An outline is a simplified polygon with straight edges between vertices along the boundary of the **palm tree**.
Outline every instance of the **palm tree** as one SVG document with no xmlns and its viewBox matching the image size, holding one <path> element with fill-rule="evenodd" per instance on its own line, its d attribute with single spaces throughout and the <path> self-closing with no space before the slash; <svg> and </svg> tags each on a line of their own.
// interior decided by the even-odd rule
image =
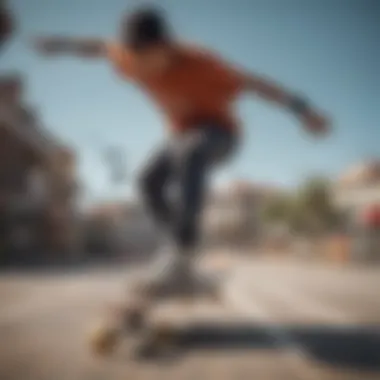
<svg viewBox="0 0 380 380">
<path fill-rule="evenodd" d="M 281 223 L 285 222 L 288 218 L 292 207 L 292 196 L 280 195 L 271 199 L 263 208 L 263 213 L 262 215 L 265 222 L 272 223 Z"/>
<path fill-rule="evenodd" d="M 338 211 L 333 205 L 330 193 L 330 182 L 321 177 L 314 177 L 306 180 L 299 188 L 296 196 L 299 209 L 299 213 L 302 217 L 302 221 L 305 231 L 306 232 L 312 234 L 322 234 L 336 228 L 340 222 L 340 216 Z"/>
</svg>

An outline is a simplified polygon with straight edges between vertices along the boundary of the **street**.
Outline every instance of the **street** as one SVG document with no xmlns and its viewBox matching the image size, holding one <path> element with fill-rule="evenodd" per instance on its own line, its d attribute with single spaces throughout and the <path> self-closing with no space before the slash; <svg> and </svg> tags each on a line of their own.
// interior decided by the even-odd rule
<svg viewBox="0 0 380 380">
<path fill-rule="evenodd" d="M 326 380 L 369 380 L 380 379 L 380 268 L 360 268 L 281 261 L 243 259 L 234 264 L 225 286 L 226 300 L 224 305 L 199 304 L 197 311 L 187 312 L 191 306 L 177 306 L 175 317 L 184 320 L 189 324 L 199 322 L 205 329 L 201 340 L 177 359 L 146 362 L 137 361 L 131 357 L 127 342 L 110 358 L 97 358 L 87 348 L 86 332 L 102 313 L 107 302 L 118 298 L 132 274 L 125 274 L 122 269 L 94 269 L 64 273 L 5 273 L 0 276 L 0 332 L 1 336 L 0 355 L 0 380 L 57 380 L 166 379 L 224 379 L 295 380 L 299 379 Z M 211 344 L 217 334 L 226 335 L 222 343 Z M 207 336 L 207 325 L 211 332 Z M 202 347 L 202 340 L 208 347 Z"/>
</svg>

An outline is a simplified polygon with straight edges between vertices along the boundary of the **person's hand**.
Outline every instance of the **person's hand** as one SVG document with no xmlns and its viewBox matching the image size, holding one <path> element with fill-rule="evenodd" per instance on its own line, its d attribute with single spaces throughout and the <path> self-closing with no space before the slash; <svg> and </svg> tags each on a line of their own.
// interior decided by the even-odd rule
<svg viewBox="0 0 380 380">
<path fill-rule="evenodd" d="M 306 130 L 313 135 L 323 137 L 327 135 L 330 131 L 330 123 L 327 117 L 315 111 L 310 110 L 301 117 L 301 120 Z"/>
</svg>

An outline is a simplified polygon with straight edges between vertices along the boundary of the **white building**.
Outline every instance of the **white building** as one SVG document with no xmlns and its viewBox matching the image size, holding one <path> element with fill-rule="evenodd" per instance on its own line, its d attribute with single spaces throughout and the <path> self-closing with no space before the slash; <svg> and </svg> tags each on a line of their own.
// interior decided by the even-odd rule
<svg viewBox="0 0 380 380">
<path fill-rule="evenodd" d="M 374 160 L 356 165 L 350 168 L 341 175 L 333 189 L 332 195 L 336 205 L 354 215 L 361 212 L 366 208 L 380 203 L 380 160 Z"/>
<path fill-rule="evenodd" d="M 380 160 L 374 160 L 350 167 L 338 180 L 333 190 L 333 194 L 336 205 L 348 213 L 347 223 L 350 233 L 353 238 L 350 254 L 353 259 L 358 261 L 370 263 L 379 262 L 380 244 L 380 234 L 377 229 L 369 228 L 364 221 L 364 215 L 368 214 L 369 210 L 373 210 L 380 205 Z"/>
<path fill-rule="evenodd" d="M 267 199 L 280 191 L 274 187 L 255 184 L 245 181 L 234 182 L 223 188 L 214 191 L 210 196 L 208 200 L 204 216 L 204 224 L 205 238 L 214 242 L 218 242 L 222 243 L 229 242 L 238 243 L 253 242 L 259 239 L 262 231 L 261 218 L 262 209 Z"/>
</svg>

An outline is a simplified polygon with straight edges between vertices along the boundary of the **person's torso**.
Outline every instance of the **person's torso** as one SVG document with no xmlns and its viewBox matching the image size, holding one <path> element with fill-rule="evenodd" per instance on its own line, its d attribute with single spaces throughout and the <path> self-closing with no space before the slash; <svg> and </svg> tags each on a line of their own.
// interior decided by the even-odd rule
<svg viewBox="0 0 380 380">
<path fill-rule="evenodd" d="M 230 87 L 210 65 L 208 61 L 191 49 L 181 48 L 176 62 L 166 70 L 158 74 L 146 75 L 140 71 L 137 59 L 133 59 L 126 76 L 143 89 L 158 105 L 169 120 L 171 127 L 178 131 L 182 131 L 195 128 L 200 124 L 211 122 L 218 125 L 222 128 L 236 129 L 237 125 L 232 109 L 234 97 Z"/>
</svg>

